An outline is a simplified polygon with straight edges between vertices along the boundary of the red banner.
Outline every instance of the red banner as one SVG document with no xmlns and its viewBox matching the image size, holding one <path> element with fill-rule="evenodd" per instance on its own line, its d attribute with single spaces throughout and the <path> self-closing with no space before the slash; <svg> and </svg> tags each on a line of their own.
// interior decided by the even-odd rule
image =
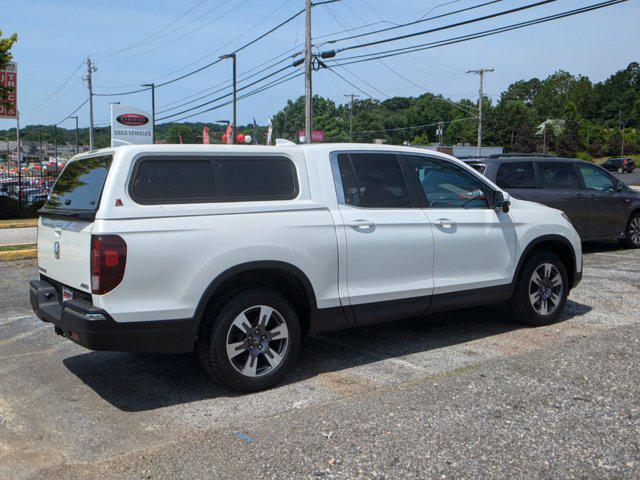
<svg viewBox="0 0 640 480">
<path fill-rule="evenodd" d="M 0 86 L 11 88 L 13 90 L 8 94 L 8 103 L 0 103 L 0 118 L 8 119 L 17 117 L 17 64 L 14 62 L 9 62 L 6 66 L 4 70 L 0 70 Z"/>
</svg>

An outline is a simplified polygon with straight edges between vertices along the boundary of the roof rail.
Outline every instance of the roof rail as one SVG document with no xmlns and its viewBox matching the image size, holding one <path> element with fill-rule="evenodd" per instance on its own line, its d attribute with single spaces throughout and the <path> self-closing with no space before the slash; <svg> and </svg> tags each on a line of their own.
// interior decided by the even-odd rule
<svg viewBox="0 0 640 480">
<path fill-rule="evenodd" d="M 500 154 L 492 154 L 487 156 L 487 158 L 491 158 L 514 157 L 532 157 L 541 158 L 539 157 L 548 158 L 559 158 L 556 156 L 551 154 L 537 153 L 504 153 Z"/>
</svg>

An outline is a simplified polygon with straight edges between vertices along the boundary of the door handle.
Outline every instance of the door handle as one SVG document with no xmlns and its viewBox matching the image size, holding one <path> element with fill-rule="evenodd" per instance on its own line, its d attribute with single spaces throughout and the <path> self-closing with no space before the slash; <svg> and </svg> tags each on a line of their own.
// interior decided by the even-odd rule
<svg viewBox="0 0 640 480">
<path fill-rule="evenodd" d="M 443 228 L 448 229 L 452 228 L 455 226 L 455 222 L 449 219 L 445 218 L 441 218 L 437 220 L 436 220 L 432 223 Z"/>
<path fill-rule="evenodd" d="M 581 201 L 585 200 L 586 199 L 585 195 L 581 194 L 577 194 L 577 197 L 576 198 Z"/>
<path fill-rule="evenodd" d="M 597 201 L 598 197 L 597 199 L 597 195 L 593 194 L 592 193 L 589 197 L 590 201 L 591 200 Z"/>
<path fill-rule="evenodd" d="M 372 229 L 374 226 L 375 228 L 375 223 L 371 221 L 362 219 L 358 219 L 351 222 L 349 224 L 350 227 L 355 230 L 360 230 L 360 231 Z"/>
</svg>

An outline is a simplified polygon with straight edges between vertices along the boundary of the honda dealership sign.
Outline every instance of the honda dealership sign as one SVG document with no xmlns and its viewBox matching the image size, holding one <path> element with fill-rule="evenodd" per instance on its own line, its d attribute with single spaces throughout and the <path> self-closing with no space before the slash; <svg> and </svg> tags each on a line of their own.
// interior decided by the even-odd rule
<svg viewBox="0 0 640 480">
<path fill-rule="evenodd" d="M 111 104 L 111 146 L 114 147 L 122 145 L 135 144 L 153 144 L 153 127 L 150 115 L 146 112 L 135 107 L 118 104 Z"/>
</svg>

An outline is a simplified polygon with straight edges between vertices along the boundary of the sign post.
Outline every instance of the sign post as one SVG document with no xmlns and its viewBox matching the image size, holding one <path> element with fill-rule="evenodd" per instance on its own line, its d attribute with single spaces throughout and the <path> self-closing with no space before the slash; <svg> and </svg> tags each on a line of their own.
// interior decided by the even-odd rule
<svg viewBox="0 0 640 480">
<path fill-rule="evenodd" d="M 113 103 L 111 106 L 111 146 L 114 147 L 123 145 L 140 144 L 153 144 L 153 125 L 147 112 L 135 107 Z"/>
</svg>

